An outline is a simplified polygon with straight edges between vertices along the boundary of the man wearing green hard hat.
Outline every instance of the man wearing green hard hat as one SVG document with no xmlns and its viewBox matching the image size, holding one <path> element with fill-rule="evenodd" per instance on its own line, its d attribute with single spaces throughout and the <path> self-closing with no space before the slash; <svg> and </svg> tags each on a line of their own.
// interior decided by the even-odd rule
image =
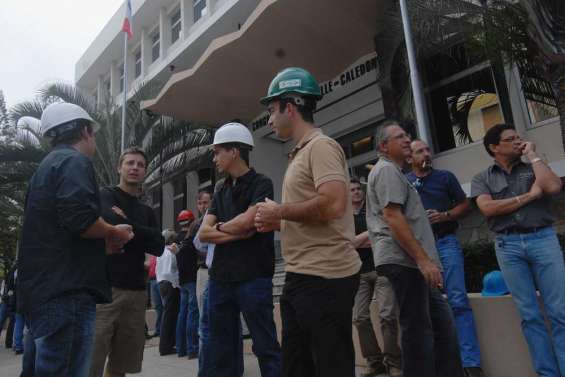
<svg viewBox="0 0 565 377">
<path fill-rule="evenodd" d="M 337 142 L 324 134 L 314 125 L 313 116 L 317 101 L 322 97 L 319 85 L 314 77 L 303 68 L 287 68 L 278 73 L 270 84 L 267 96 L 260 100 L 267 107 L 270 115 L 268 124 L 278 137 L 293 140 L 296 144 L 289 157 L 289 164 L 284 178 L 281 204 L 268 199 L 263 203 L 258 203 L 255 224 L 258 232 L 281 231 L 282 253 L 286 263 L 286 279 L 280 303 L 282 322 L 282 360 L 283 376 L 320 376 L 355 377 L 355 358 L 352 340 L 352 309 L 359 282 L 360 259 L 352 243 L 355 234 L 349 186 L 350 181 L 345 154 Z"/>
</svg>

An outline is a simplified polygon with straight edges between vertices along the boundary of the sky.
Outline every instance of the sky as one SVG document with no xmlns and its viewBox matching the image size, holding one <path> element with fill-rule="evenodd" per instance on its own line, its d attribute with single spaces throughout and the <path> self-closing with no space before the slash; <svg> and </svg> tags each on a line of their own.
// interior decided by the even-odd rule
<svg viewBox="0 0 565 377">
<path fill-rule="evenodd" d="M 12 106 L 21 101 L 33 99 L 37 90 L 48 82 L 57 81 L 74 82 L 74 68 L 75 64 L 112 16 L 121 5 L 124 0 L 0 0 L 0 89 L 4 93 L 8 106 Z"/>
</svg>

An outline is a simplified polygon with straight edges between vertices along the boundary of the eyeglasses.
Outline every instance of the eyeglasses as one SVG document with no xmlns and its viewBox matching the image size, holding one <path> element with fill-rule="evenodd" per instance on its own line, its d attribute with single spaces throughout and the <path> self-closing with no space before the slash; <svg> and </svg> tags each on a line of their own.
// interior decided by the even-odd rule
<svg viewBox="0 0 565 377">
<path fill-rule="evenodd" d="M 519 136 L 514 136 L 505 139 L 501 139 L 500 142 L 511 143 L 516 141 L 520 141 L 521 139 L 521 137 Z"/>
</svg>

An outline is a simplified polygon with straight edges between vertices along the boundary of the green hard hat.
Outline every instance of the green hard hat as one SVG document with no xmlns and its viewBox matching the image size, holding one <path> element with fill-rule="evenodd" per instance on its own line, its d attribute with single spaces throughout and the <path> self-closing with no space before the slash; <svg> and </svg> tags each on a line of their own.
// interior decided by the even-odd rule
<svg viewBox="0 0 565 377">
<path fill-rule="evenodd" d="M 279 72 L 270 83 L 267 96 L 262 98 L 260 101 L 264 106 L 273 100 L 286 94 L 295 94 L 312 97 L 318 100 L 322 98 L 321 90 L 316 80 L 309 72 L 302 68 L 294 67 L 290 67 Z"/>
</svg>

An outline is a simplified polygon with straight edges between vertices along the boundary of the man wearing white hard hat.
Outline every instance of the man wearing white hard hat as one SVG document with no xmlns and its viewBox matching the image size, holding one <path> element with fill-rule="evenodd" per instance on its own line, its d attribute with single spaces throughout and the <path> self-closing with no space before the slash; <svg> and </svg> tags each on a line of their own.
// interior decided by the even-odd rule
<svg viewBox="0 0 565 377">
<path fill-rule="evenodd" d="M 240 341 L 240 312 L 242 313 L 248 326 L 253 342 L 253 350 L 258 359 L 262 377 L 280 377 L 281 373 L 280 345 L 277 340 L 273 312 L 272 279 L 274 272 L 274 232 L 256 233 L 254 223 L 257 203 L 273 197 L 273 184 L 269 178 L 249 168 L 249 153 L 254 145 L 251 133 L 244 125 L 237 123 L 228 123 L 217 130 L 213 141 L 214 159 L 218 171 L 227 175 L 224 184 L 215 194 L 201 227 L 199 237 L 201 241 L 216 244 L 213 263 L 209 271 L 208 305 L 210 361 L 208 375 L 216 377 L 239 377 L 241 367 L 238 354 L 238 345 Z"/>
<path fill-rule="evenodd" d="M 88 372 L 93 341 L 96 304 L 109 302 L 112 296 L 106 273 L 106 254 L 117 253 L 134 236 L 129 225 L 109 225 L 100 216 L 100 198 L 92 160 L 96 149 L 94 133 L 97 126 L 88 113 L 78 106 L 66 103 L 55 103 L 44 109 L 41 120 L 41 135 L 50 139 L 53 149 L 43 160 L 29 183 L 25 208 L 22 235 L 20 240 L 18 282 L 19 312 L 23 313 L 28 324 L 35 347 L 26 347 L 25 352 L 36 350 L 34 356 L 26 355 L 28 360 L 34 360 L 33 376 L 86 376 Z"/>
</svg>

